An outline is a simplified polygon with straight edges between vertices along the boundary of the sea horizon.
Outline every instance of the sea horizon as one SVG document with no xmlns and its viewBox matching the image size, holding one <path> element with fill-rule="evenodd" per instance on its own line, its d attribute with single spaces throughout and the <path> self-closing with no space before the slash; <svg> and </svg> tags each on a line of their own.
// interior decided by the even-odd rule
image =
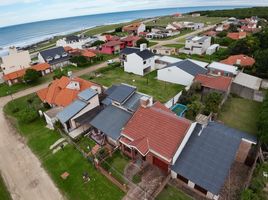
<svg viewBox="0 0 268 200">
<path fill-rule="evenodd" d="M 191 12 L 209 10 L 215 10 L 251 7 L 251 6 L 238 6 L 203 6 L 181 7 L 154 9 L 134 10 L 130 11 L 114 12 L 88 15 L 78 16 L 40 21 L 26 23 L 8 26 L 0 27 L 0 48 L 2 48 L 0 55 L 2 55 L 10 46 L 23 47 L 40 42 L 47 39 L 53 38 L 54 36 L 65 35 L 77 32 L 83 30 L 105 25 L 114 24 L 124 23 L 139 19 L 143 19 L 161 16 L 170 15 L 178 12 L 183 14 Z"/>
</svg>

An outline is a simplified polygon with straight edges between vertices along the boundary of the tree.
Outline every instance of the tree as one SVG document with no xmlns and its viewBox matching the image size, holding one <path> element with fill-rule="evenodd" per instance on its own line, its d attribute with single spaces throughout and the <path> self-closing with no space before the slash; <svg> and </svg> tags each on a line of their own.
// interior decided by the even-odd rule
<svg viewBox="0 0 268 200">
<path fill-rule="evenodd" d="M 212 92 L 208 94 L 205 98 L 204 105 L 205 103 L 205 111 L 204 109 L 205 114 L 208 114 L 212 112 L 213 113 L 218 113 L 219 109 L 219 105 L 220 105 L 222 99 L 222 95 L 220 93 L 214 92 Z"/>
<path fill-rule="evenodd" d="M 202 111 L 203 107 L 203 104 L 199 101 L 193 101 L 193 102 L 187 105 L 187 109 L 186 116 L 188 119 L 194 120 L 197 115 L 198 114 Z"/>
<path fill-rule="evenodd" d="M 99 46 L 105 43 L 104 41 L 98 40 L 94 42 L 90 45 L 92 46 L 90 47 Z"/>
<path fill-rule="evenodd" d="M 257 75 L 262 77 L 267 78 L 268 76 L 268 49 L 264 49 L 266 50 L 260 50 L 255 53 L 255 59 L 256 61 L 255 66 Z"/>
<path fill-rule="evenodd" d="M 136 44 L 139 48 L 140 46 L 140 45 L 145 43 L 145 45 L 146 43 L 148 47 L 149 45 L 149 41 L 147 39 L 143 38 L 142 38 L 138 40 L 137 40 Z"/>
<path fill-rule="evenodd" d="M 262 31 L 254 35 L 254 36 L 258 38 L 260 42 L 260 48 L 263 49 L 267 49 L 268 47 L 268 28 L 267 28 Z"/>
<path fill-rule="evenodd" d="M 122 32 L 122 28 L 124 27 L 119 27 L 115 28 L 115 31 L 113 32 L 119 33 L 117 32 Z"/>
<path fill-rule="evenodd" d="M 223 38 L 227 36 L 227 31 L 221 31 L 223 32 L 219 32 L 217 35 L 218 37 Z"/>
<path fill-rule="evenodd" d="M 27 69 L 23 79 L 24 79 L 25 82 L 29 83 L 33 83 L 38 81 L 40 77 L 40 73 L 33 69 Z"/>
<path fill-rule="evenodd" d="M 238 28 L 237 25 L 231 24 L 230 23 L 229 30 L 228 28 L 229 32 L 238 32 Z"/>
<path fill-rule="evenodd" d="M 78 67 L 79 66 L 83 66 L 87 64 L 88 64 L 88 59 L 87 61 L 86 57 L 82 56 L 75 56 L 70 59 L 70 60 L 72 63 L 76 63 Z"/>
<path fill-rule="evenodd" d="M 254 37 L 250 36 L 252 37 L 243 38 L 245 39 L 238 40 L 230 45 L 229 48 L 231 54 L 234 55 L 241 54 L 245 54 L 250 56 L 253 55 L 254 52 L 259 49 L 260 41 L 259 42 L 258 38 Z"/>
</svg>

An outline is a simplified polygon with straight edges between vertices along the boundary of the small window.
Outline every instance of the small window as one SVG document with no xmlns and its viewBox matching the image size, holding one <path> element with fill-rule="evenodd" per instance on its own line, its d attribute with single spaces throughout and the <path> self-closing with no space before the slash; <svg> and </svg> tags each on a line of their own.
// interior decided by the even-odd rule
<svg viewBox="0 0 268 200">
<path fill-rule="evenodd" d="M 146 61 L 144 61 L 143 63 L 145 66 L 146 62 Z"/>
<path fill-rule="evenodd" d="M 203 188 L 202 187 L 195 184 L 194 189 L 195 189 L 202 193 L 206 195 L 207 194 L 207 190 Z"/>
</svg>

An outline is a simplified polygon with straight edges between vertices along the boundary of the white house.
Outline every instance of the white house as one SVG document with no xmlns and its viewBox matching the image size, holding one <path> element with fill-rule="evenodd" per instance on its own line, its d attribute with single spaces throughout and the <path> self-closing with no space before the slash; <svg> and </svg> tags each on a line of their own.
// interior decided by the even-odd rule
<svg viewBox="0 0 268 200">
<path fill-rule="evenodd" d="M 208 72 L 207 71 L 204 67 L 197 64 L 188 59 L 186 60 L 175 63 L 170 64 L 163 68 L 157 71 L 157 79 L 163 81 L 182 85 L 187 86 L 191 85 L 196 75 L 201 74 L 205 74 Z"/>
<path fill-rule="evenodd" d="M 54 123 L 55 124 L 57 120 L 56 115 L 63 110 L 63 107 L 56 107 L 52 108 L 49 110 L 43 113 L 44 116 L 47 124 L 47 128 L 52 129 L 53 131 L 54 127 Z"/>
<path fill-rule="evenodd" d="M 212 55 L 213 54 L 219 50 L 220 46 L 219 44 L 215 44 L 211 45 L 206 51 L 207 56 L 208 55 Z"/>
<path fill-rule="evenodd" d="M 196 54 L 201 55 L 205 53 L 207 49 L 211 46 L 211 37 L 205 36 L 191 36 L 187 38 L 186 37 L 185 47 L 181 49 L 180 50 L 181 53 L 192 54 Z"/>
<path fill-rule="evenodd" d="M 1 68 L 4 74 L 9 74 L 13 72 L 21 70 L 27 68 L 31 67 L 31 58 L 29 52 L 30 51 L 19 51 L 15 48 L 17 47 L 11 47 L 9 50 L 9 54 L 5 56 L 2 57 L 2 61 Z"/>
<path fill-rule="evenodd" d="M 237 75 L 238 71 L 238 67 L 231 65 L 226 64 L 217 62 L 213 62 L 207 67 L 210 74 L 217 75 L 228 76 L 233 77 Z"/>
<path fill-rule="evenodd" d="M 138 75 L 143 76 L 147 73 L 148 73 L 155 69 L 155 55 L 150 51 L 146 48 L 146 44 L 142 44 L 140 48 L 140 51 L 126 55 L 124 62 L 124 71 L 129 73 L 133 73 Z"/>
<path fill-rule="evenodd" d="M 78 48 L 79 49 L 83 49 L 84 45 L 89 44 L 91 44 L 99 39 L 95 38 L 93 38 L 89 37 L 85 38 L 73 35 L 69 35 L 71 36 L 68 36 L 64 38 L 60 39 L 56 42 L 56 46 L 58 46 L 67 47 L 67 46 L 72 48 L 74 49 Z"/>
</svg>

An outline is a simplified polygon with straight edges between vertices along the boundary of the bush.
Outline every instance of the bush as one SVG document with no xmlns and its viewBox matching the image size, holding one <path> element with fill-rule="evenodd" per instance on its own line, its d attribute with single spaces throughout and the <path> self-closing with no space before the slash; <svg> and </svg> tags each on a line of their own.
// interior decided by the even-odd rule
<svg viewBox="0 0 268 200">
<path fill-rule="evenodd" d="M 34 110 L 26 108 L 27 109 L 22 110 L 19 114 L 19 117 L 18 118 L 20 122 L 26 123 L 30 123 L 34 121 L 38 118 L 38 113 Z"/>
<path fill-rule="evenodd" d="M 92 46 L 90 47 L 99 46 L 105 43 L 104 41 L 98 40 L 94 42 L 90 45 Z"/>
<path fill-rule="evenodd" d="M 136 43 L 137 47 L 140 47 L 140 45 L 145 43 L 145 45 L 146 43 L 148 47 L 149 45 L 149 41 L 147 39 L 143 38 L 142 38 L 138 40 L 137 41 Z"/>
<path fill-rule="evenodd" d="M 121 32 L 122 32 L 122 28 L 124 27 L 119 27 L 115 28 L 115 31 L 113 32 L 118 32 L 116 33 Z"/>
<path fill-rule="evenodd" d="M 199 114 L 201 112 L 203 108 L 203 104 L 199 101 L 193 101 L 192 103 L 187 105 L 188 111 L 187 109 L 186 116 L 187 118 L 193 120 L 194 120 L 198 113 Z"/>
<path fill-rule="evenodd" d="M 33 69 L 27 69 L 23 78 L 25 82 L 29 83 L 33 83 L 38 81 L 40 77 L 40 73 Z"/>
<path fill-rule="evenodd" d="M 211 92 L 213 93 L 209 93 L 205 98 L 205 103 L 204 101 L 205 106 L 205 110 L 204 111 L 206 115 L 207 115 L 212 112 L 213 113 L 218 113 L 219 109 L 219 105 L 220 105 L 222 99 L 222 95 L 221 94 L 216 92 Z"/>
</svg>

